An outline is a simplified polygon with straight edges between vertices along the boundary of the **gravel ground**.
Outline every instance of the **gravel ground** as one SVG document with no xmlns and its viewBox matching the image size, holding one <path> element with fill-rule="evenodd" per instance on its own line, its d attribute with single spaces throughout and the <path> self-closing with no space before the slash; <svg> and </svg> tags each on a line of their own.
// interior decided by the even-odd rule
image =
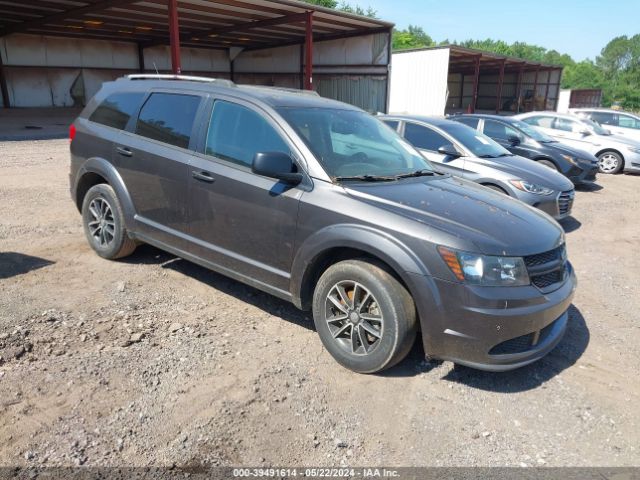
<svg viewBox="0 0 640 480">
<path fill-rule="evenodd" d="M 0 465 L 185 466 L 195 465 L 508 466 L 632 466 L 640 464 L 640 277 L 640 210 L 638 206 L 640 176 L 601 176 L 598 186 L 578 192 L 573 218 L 565 222 L 569 252 L 580 281 L 567 337 L 548 357 L 530 367 L 502 374 L 483 373 L 451 364 L 425 362 L 419 343 L 403 363 L 382 375 L 357 375 L 339 367 L 322 347 L 308 314 L 265 294 L 145 245 L 123 262 L 101 260 L 85 243 L 79 215 L 68 195 L 68 140 L 0 142 Z"/>
</svg>

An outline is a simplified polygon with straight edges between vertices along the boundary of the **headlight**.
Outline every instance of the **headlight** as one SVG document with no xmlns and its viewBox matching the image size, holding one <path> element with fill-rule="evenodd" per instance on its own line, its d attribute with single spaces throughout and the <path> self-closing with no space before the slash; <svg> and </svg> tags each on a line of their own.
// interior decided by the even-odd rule
<svg viewBox="0 0 640 480">
<path fill-rule="evenodd" d="M 510 183 L 517 188 L 523 191 L 530 193 L 541 195 L 549 195 L 554 192 L 552 189 L 521 180 L 510 180 Z"/>
<path fill-rule="evenodd" d="M 640 154 L 640 148 L 632 147 L 628 146 L 630 147 L 626 147 L 629 148 L 627 149 L 634 153 L 639 154 Z"/>
<path fill-rule="evenodd" d="M 561 154 L 561 157 L 573 165 L 576 165 L 577 163 L 577 158 L 574 157 L 570 155 Z"/>
<path fill-rule="evenodd" d="M 439 245 L 438 250 L 447 265 L 458 280 L 471 284 L 487 286 L 521 286 L 531 284 L 523 257 L 510 257 L 488 256 L 453 250 Z"/>
</svg>

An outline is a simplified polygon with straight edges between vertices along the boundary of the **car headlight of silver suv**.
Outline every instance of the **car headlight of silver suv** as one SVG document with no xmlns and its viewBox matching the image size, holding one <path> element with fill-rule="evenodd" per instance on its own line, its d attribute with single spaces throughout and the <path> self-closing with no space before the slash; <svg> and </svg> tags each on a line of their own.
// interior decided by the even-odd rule
<svg viewBox="0 0 640 480">
<path fill-rule="evenodd" d="M 520 286 L 529 285 L 530 281 L 526 266 L 522 257 L 489 256 L 454 250 L 447 247 L 439 246 L 438 251 L 449 268 L 457 279 L 470 284 L 488 286 Z"/>
<path fill-rule="evenodd" d="M 522 180 L 510 180 L 511 184 L 520 190 L 530 193 L 540 195 L 551 195 L 554 191 L 546 187 L 535 184 Z"/>
</svg>

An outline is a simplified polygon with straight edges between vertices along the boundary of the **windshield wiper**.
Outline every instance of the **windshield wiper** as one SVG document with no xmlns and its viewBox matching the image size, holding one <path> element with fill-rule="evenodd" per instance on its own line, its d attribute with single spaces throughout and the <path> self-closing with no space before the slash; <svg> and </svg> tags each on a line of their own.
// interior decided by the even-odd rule
<svg viewBox="0 0 640 480">
<path fill-rule="evenodd" d="M 346 176 L 340 176 L 334 177 L 334 181 L 366 181 L 370 182 L 385 181 L 395 181 L 397 178 L 394 176 L 379 176 L 375 175 L 365 174 L 366 175 Z"/>
<path fill-rule="evenodd" d="M 502 153 L 496 157 L 494 158 L 504 157 L 508 157 L 515 156 L 514 154 L 510 153 Z"/>
<path fill-rule="evenodd" d="M 477 157 L 480 158 L 487 158 L 485 159 L 498 158 L 494 155 L 488 154 L 484 154 Z"/>
<path fill-rule="evenodd" d="M 413 172 L 402 174 L 397 175 L 396 178 L 408 178 L 413 177 L 428 176 L 432 176 L 436 174 L 435 172 L 431 170 L 422 169 Z"/>
</svg>

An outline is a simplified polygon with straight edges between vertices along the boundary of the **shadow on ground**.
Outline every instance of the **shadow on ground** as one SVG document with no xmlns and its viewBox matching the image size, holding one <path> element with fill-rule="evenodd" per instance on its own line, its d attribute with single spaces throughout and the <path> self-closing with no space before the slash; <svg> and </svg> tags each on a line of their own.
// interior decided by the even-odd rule
<svg viewBox="0 0 640 480">
<path fill-rule="evenodd" d="M 563 228 L 566 234 L 567 233 L 571 233 L 579 229 L 582 225 L 582 223 L 573 217 L 567 217 L 559 222 Z"/>
<path fill-rule="evenodd" d="M 575 188 L 577 191 L 586 192 L 598 192 L 602 190 L 604 188 L 600 185 L 595 183 L 584 183 L 586 184 L 581 184 L 576 186 Z"/>
<path fill-rule="evenodd" d="M 236 298 L 269 314 L 310 330 L 315 330 L 310 312 L 302 312 L 292 304 L 237 281 L 183 259 L 179 258 L 148 245 L 142 245 L 136 249 L 135 253 L 121 261 L 132 264 L 156 264 L 190 277 L 218 291 Z M 206 301 L 206 297 L 201 300 Z"/>
<path fill-rule="evenodd" d="M 54 262 L 41 258 L 14 252 L 0 252 L 0 279 L 6 279 L 48 266 L 53 264 Z"/>
</svg>

